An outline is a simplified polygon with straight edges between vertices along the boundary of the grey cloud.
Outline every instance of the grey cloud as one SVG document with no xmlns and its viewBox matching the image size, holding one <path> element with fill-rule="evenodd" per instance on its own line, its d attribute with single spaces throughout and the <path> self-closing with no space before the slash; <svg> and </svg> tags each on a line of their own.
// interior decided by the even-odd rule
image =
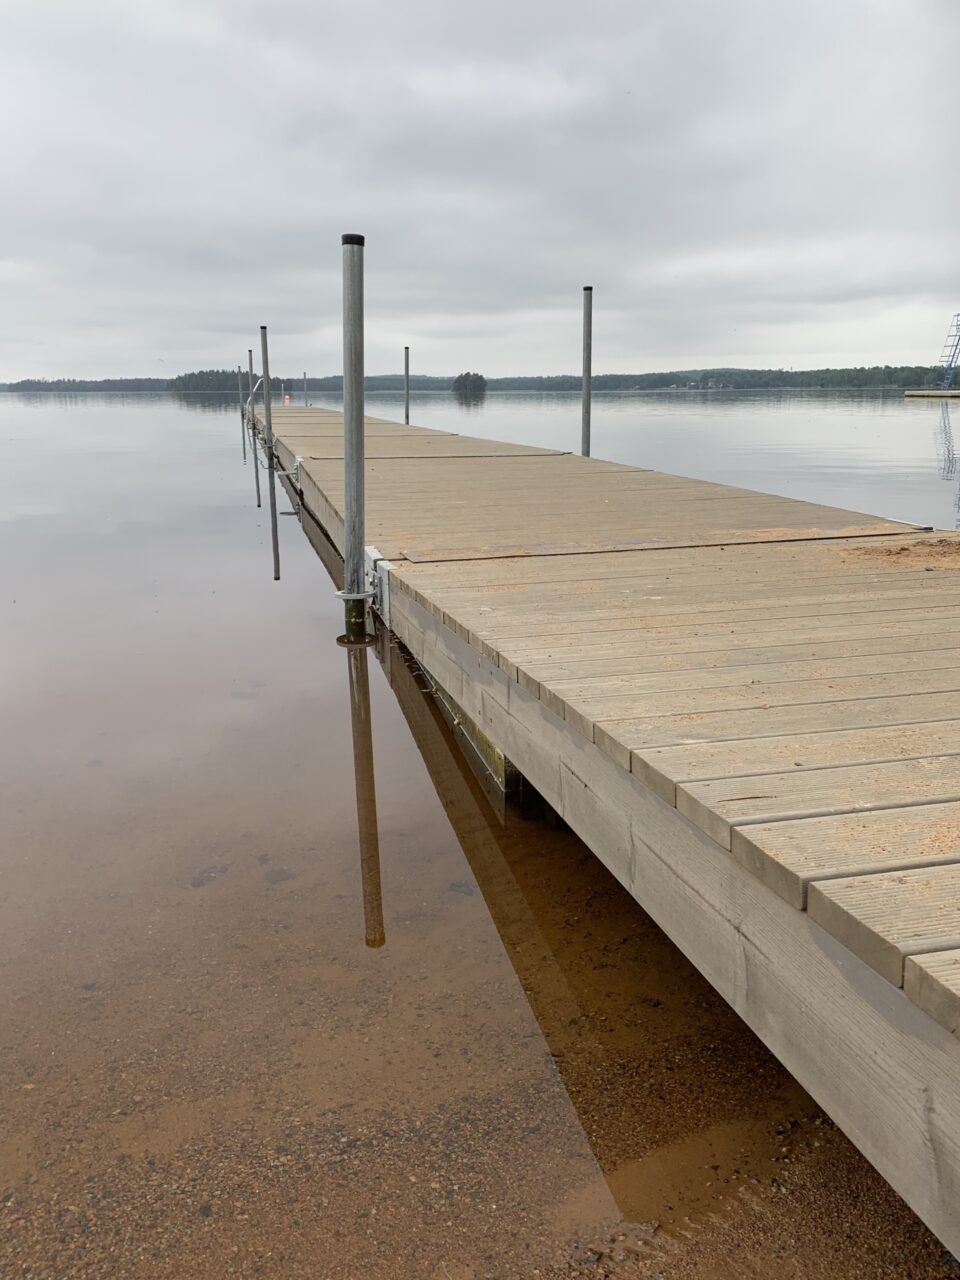
<svg viewBox="0 0 960 1280">
<path fill-rule="evenodd" d="M 368 235 L 368 367 L 395 371 L 403 342 L 412 342 L 417 367 L 433 373 L 478 366 L 491 373 L 576 370 L 580 285 L 596 285 L 596 367 L 599 371 L 726 363 L 791 365 L 932 359 L 960 290 L 949 266 L 960 183 L 951 161 L 952 82 L 948 56 L 960 23 L 949 0 L 809 0 L 803 7 L 758 0 L 689 0 L 684 6 L 605 0 L 593 4 L 491 3 L 480 9 L 429 0 L 343 4 L 195 2 L 16 0 L 6 6 L 0 97 L 8 127 L 0 144 L 0 284 L 4 292 L 1 376 L 131 373 L 232 363 L 241 358 L 260 322 L 271 324 L 277 368 L 333 371 L 339 363 L 339 233 L 359 229 Z"/>
</svg>

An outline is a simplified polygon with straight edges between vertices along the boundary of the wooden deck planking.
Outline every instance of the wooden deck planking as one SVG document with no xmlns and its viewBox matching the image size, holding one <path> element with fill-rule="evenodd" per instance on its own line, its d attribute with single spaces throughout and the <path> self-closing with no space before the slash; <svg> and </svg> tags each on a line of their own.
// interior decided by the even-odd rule
<svg viewBox="0 0 960 1280">
<path fill-rule="evenodd" d="M 904 808 L 883 809 L 819 817 L 810 815 L 798 821 L 780 820 L 732 829 L 732 852 L 737 861 L 799 910 L 806 908 L 808 886 L 815 881 L 921 867 L 960 861 L 960 848 L 956 836 L 960 823 L 960 803 L 947 802 Z"/>
<path fill-rule="evenodd" d="M 933 693 L 853 699 L 838 703 L 827 702 L 776 707 L 772 716 L 769 708 L 678 715 L 595 724 L 594 739 L 601 750 L 624 768 L 630 768 L 632 755 L 654 748 L 705 743 L 735 742 L 746 739 L 780 738 L 789 734 L 802 745 L 806 735 L 883 726 L 909 726 L 960 718 L 960 696 L 957 692 Z"/>
<path fill-rule="evenodd" d="M 935 953 L 906 956 L 904 967 L 904 988 L 911 1000 L 931 1016 L 942 1026 L 955 1035 L 960 1036 L 960 948 Z"/>
<path fill-rule="evenodd" d="M 905 958 L 910 955 L 960 949 L 960 861 L 948 865 L 849 877 L 810 884 L 807 907 L 812 918 L 895 986 L 903 985 Z"/>
<path fill-rule="evenodd" d="M 615 732 L 615 725 L 621 717 L 626 720 L 641 714 L 652 717 L 708 714 L 716 711 L 754 709 L 765 712 L 788 706 L 816 704 L 836 705 L 865 698 L 960 691 L 960 667 L 948 663 L 930 670 L 908 670 L 857 676 L 808 678 L 796 680 L 755 680 L 741 685 L 676 687 L 638 692 L 622 689 L 610 694 L 599 694 L 566 700 L 556 693 L 543 699 L 590 740 L 594 740 L 596 724 L 603 723 L 608 733 Z"/>
<path fill-rule="evenodd" d="M 517 463 L 506 457 L 367 459 L 365 478 L 368 535 L 386 557 L 418 561 L 459 560 L 522 555 L 544 556 L 604 549 L 780 540 L 825 535 L 903 533 L 903 524 L 697 480 L 688 480 L 565 454 L 546 454 Z M 335 459 L 305 459 L 303 467 L 313 484 L 338 508 L 342 503 L 343 475 Z M 575 521 L 582 531 L 571 539 L 570 528 Z M 511 504 L 509 494 L 516 493 L 523 501 Z"/>
<path fill-rule="evenodd" d="M 901 830 L 895 866 L 921 863 L 927 809 L 954 821 L 960 801 L 960 571 L 960 556 L 934 554 L 927 534 L 894 521 L 560 453 L 369 422 L 366 474 L 367 540 L 391 563 L 391 592 L 409 597 L 602 752 L 694 822 L 768 886 L 802 909 L 816 877 L 886 865 L 880 831 Z M 336 541 L 342 536 L 342 428 L 336 414 L 316 414 L 302 431 L 302 410 L 274 414 L 277 436 L 299 449 L 304 497 Z M 850 839 L 847 849 L 824 843 L 827 821 Z M 435 661 L 463 692 L 463 676 L 437 651 Z M 790 862 L 775 836 L 790 841 Z"/>
<path fill-rule="evenodd" d="M 676 805 L 679 811 L 708 833 L 724 848 L 730 848 L 733 830 L 750 824 L 880 809 L 901 809 L 934 801 L 960 801 L 960 755 L 947 755 L 871 764 L 840 765 L 823 769 L 812 768 L 677 785 Z"/>
<path fill-rule="evenodd" d="M 538 451 L 368 420 L 367 539 L 389 563 L 391 625 L 422 665 L 501 751 L 509 756 L 950 1246 L 960 1244 L 960 539 L 866 516 L 550 451 Z M 342 544 L 342 420 L 335 413 L 283 409 L 273 414 L 281 462 L 300 456 L 300 497 L 336 545 Z"/>
<path fill-rule="evenodd" d="M 558 687 L 562 681 L 586 681 L 608 675 L 665 676 L 677 671 L 700 674 L 706 680 L 711 669 L 722 673 L 727 668 L 772 666 L 828 663 L 851 659 L 874 657 L 879 660 L 903 654 L 920 654 L 952 649 L 957 639 L 955 631 L 937 631 L 921 636 L 914 634 L 899 635 L 887 633 L 863 638 L 819 643 L 810 641 L 717 649 L 683 648 L 675 652 L 646 652 L 608 657 L 575 653 L 563 660 L 538 664 L 532 671 L 552 687 Z"/>
<path fill-rule="evenodd" d="M 795 769 L 842 767 L 853 760 L 866 765 L 933 755 L 960 754 L 960 719 L 913 724 L 839 730 L 656 748 L 631 753 L 631 772 L 674 804 L 677 787 L 684 783 L 759 776 Z"/>
</svg>

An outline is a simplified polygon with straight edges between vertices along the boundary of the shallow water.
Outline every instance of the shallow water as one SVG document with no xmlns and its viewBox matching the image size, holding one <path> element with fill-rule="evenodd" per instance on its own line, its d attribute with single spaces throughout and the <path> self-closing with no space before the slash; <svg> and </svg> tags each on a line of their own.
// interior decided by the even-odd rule
<svg viewBox="0 0 960 1280">
<path fill-rule="evenodd" d="M 16 398 L 0 396 L 0 572 L 5 651 L 0 781 L 6 836 L 0 856 L 0 1082 L 0 1275 L 42 1277 L 308 1277 L 745 1276 L 943 1276 L 943 1251 L 573 834 L 513 813 L 499 821 L 400 650 L 386 642 L 352 657 L 336 645 L 342 606 L 281 494 L 281 582 L 272 582 L 267 512 L 255 510 L 252 460 L 242 461 L 236 408 L 140 397 Z M 790 450 L 784 422 L 816 421 L 816 409 L 758 405 L 738 416 L 705 400 L 597 401 L 595 453 L 837 502 L 854 486 L 863 509 L 938 524 L 954 490 L 936 471 L 935 414 L 894 403 L 826 408 L 819 454 L 809 429 Z M 415 421 L 547 444 L 579 426 L 575 399 L 490 398 L 478 412 L 435 397 L 414 404 Z M 377 398 L 370 411 L 394 417 L 396 405 Z M 358 840 L 357 785 L 366 840 Z"/>
</svg>

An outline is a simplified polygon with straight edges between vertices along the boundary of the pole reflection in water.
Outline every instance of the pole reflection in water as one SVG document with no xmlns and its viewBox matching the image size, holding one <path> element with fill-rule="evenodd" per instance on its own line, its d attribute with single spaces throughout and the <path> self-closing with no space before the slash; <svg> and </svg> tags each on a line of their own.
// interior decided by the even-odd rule
<svg viewBox="0 0 960 1280">
<path fill-rule="evenodd" d="M 249 424 L 255 482 L 256 501 L 257 509 L 261 508 L 261 498 L 259 468 L 256 432 L 255 399 L 255 386 L 253 364 L 253 354 L 252 349 L 248 349 L 248 374 L 250 415 Z"/>
<path fill-rule="evenodd" d="M 373 746 L 367 648 L 363 644 L 345 645 L 347 655 L 352 729 L 365 936 L 367 947 L 378 948 L 385 944 L 374 770 Z"/>
<path fill-rule="evenodd" d="M 246 460 L 246 411 L 244 403 L 241 366 L 238 365 L 237 369 L 238 381 L 238 392 L 241 420 L 241 430 L 242 452 L 244 463 Z"/>
<path fill-rule="evenodd" d="M 272 450 L 271 449 L 267 468 L 270 500 L 269 504 L 273 561 L 273 577 L 275 581 L 280 581 L 280 562 L 275 470 L 275 464 Z"/>
<path fill-rule="evenodd" d="M 280 580 L 280 569 L 276 498 L 274 440 L 272 428 L 272 413 L 270 375 L 267 334 L 266 326 L 260 326 L 261 344 L 265 445 L 268 473 L 268 490 L 270 514 L 274 581 Z"/>
</svg>

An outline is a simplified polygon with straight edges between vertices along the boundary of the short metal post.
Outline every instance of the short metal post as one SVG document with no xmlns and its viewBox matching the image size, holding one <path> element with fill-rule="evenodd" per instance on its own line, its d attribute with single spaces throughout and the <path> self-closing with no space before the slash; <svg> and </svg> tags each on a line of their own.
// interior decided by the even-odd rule
<svg viewBox="0 0 960 1280">
<path fill-rule="evenodd" d="M 277 520 L 275 480 L 274 441 L 272 426 L 271 393 L 267 335 L 267 326 L 260 326 L 264 406 L 265 443 L 268 467 L 268 481 L 274 573 L 274 580 L 280 580 L 279 546 Z"/>
<path fill-rule="evenodd" d="M 256 498 L 257 509 L 261 508 L 261 501 L 259 465 L 257 446 L 256 424 L 254 404 L 254 391 L 255 385 L 253 363 L 253 350 L 248 348 L 249 411 L 249 423 L 254 467 Z"/>
<path fill-rule="evenodd" d="M 360 851 L 362 895 L 366 946 L 373 948 L 383 947 L 385 938 L 375 785 L 372 729 L 367 650 L 365 646 L 351 645 L 347 650 L 358 828 Z"/>
<path fill-rule="evenodd" d="M 303 383 L 304 405 L 306 407 L 308 403 L 307 394 L 307 375 L 305 370 L 303 376 Z"/>
<path fill-rule="evenodd" d="M 581 454 L 589 458 L 591 450 L 591 408 L 592 374 L 592 286 L 583 286 L 583 348 Z"/>
<path fill-rule="evenodd" d="M 410 393 L 410 367 L 409 356 L 410 350 L 409 346 L 404 346 L 404 423 L 409 425 Z"/>
<path fill-rule="evenodd" d="M 348 641 L 364 640 L 367 600 L 364 567 L 364 319 L 363 273 L 364 236 L 345 233 L 342 237 L 343 257 L 343 376 L 345 493 L 344 502 L 344 575 L 345 633 Z"/>
<path fill-rule="evenodd" d="M 241 432 L 243 460 L 246 461 L 246 433 L 245 412 L 242 381 L 242 369 L 239 364 L 237 367 L 238 389 L 238 397 L 241 416 Z"/>
</svg>

